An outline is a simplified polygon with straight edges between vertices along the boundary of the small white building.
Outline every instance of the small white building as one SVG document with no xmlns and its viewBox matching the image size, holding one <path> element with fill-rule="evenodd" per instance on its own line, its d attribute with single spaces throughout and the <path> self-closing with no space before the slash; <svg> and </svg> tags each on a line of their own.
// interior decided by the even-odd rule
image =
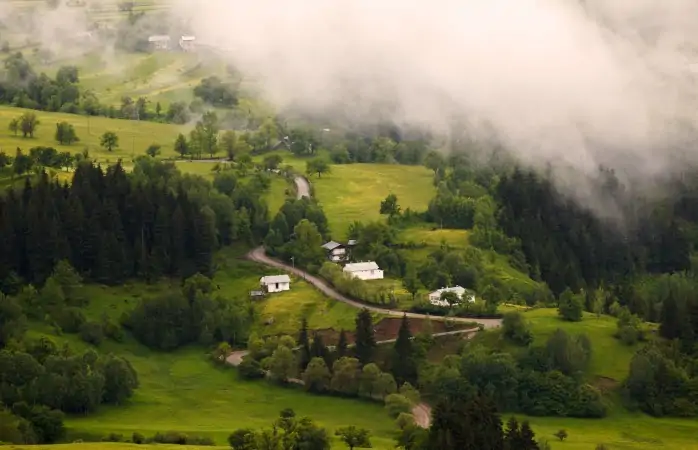
<svg viewBox="0 0 698 450">
<path fill-rule="evenodd" d="M 284 275 L 265 276 L 260 279 L 260 286 L 268 292 L 271 293 L 277 292 L 286 291 L 290 290 L 290 283 L 291 281 L 288 275 L 284 274 Z"/>
<path fill-rule="evenodd" d="M 470 303 L 475 303 L 475 295 L 473 292 L 466 289 L 460 286 L 454 286 L 452 287 L 445 287 L 432 292 L 429 295 L 429 299 L 430 303 L 437 306 L 441 306 L 446 307 L 450 306 L 447 302 L 441 299 L 442 294 L 446 292 L 451 292 L 456 294 L 461 302 L 466 301 Z"/>
<path fill-rule="evenodd" d="M 151 47 L 156 50 L 168 50 L 170 45 L 170 40 L 171 40 L 170 36 L 164 35 L 156 35 L 148 37 L 148 41 Z"/>
<path fill-rule="evenodd" d="M 330 241 L 321 246 L 326 250 L 328 259 L 333 262 L 337 262 L 345 260 L 347 252 L 345 246 L 340 243 L 334 241 Z"/>
<path fill-rule="evenodd" d="M 362 280 L 367 280 L 384 279 L 384 274 L 375 261 L 370 261 L 368 262 L 359 262 L 346 264 L 343 269 L 343 273 Z"/>
<path fill-rule="evenodd" d="M 195 45 L 196 37 L 192 35 L 185 35 L 180 37 L 179 43 L 180 47 L 183 51 L 193 51 L 195 47 Z"/>
</svg>

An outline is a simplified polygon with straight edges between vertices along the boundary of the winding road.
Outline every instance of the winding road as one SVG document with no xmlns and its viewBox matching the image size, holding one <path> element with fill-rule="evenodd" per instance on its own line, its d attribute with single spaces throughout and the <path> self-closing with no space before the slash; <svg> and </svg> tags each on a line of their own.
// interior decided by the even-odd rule
<svg viewBox="0 0 698 450">
<path fill-rule="evenodd" d="M 338 292 L 325 281 L 302 270 L 267 256 L 263 246 L 259 246 L 247 253 L 245 257 L 252 261 L 289 272 L 305 280 L 327 296 L 356 308 L 365 308 L 372 312 L 388 316 L 401 317 L 406 314 L 408 318 L 440 320 L 444 320 L 443 317 L 414 313 L 382 308 L 369 305 L 351 299 Z M 420 403 L 413 408 L 412 412 L 418 425 L 425 428 L 429 427 L 431 420 L 431 408 L 425 403 Z M 501 319 L 482 319 L 453 317 L 451 321 L 463 323 L 471 323 L 475 322 L 481 324 L 486 328 L 495 328 L 501 326 Z M 307 180 L 301 176 L 297 176 L 294 180 L 297 192 L 297 198 L 310 197 L 310 186 Z M 236 366 L 240 364 L 247 351 L 238 351 L 230 354 L 226 359 L 227 363 Z M 435 337 L 448 335 L 467 334 L 469 339 L 478 329 L 465 329 L 433 334 Z M 295 384 L 303 384 L 303 380 L 293 379 L 289 381 Z M 376 342 L 380 344 L 394 342 L 395 338 L 384 341 Z"/>
</svg>

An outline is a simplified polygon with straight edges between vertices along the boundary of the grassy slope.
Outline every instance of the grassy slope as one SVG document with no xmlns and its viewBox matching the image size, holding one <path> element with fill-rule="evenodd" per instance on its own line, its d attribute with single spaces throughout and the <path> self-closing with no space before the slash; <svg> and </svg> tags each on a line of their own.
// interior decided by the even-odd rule
<svg viewBox="0 0 698 450">
<path fill-rule="evenodd" d="M 640 414 L 629 413 L 619 406 L 612 404 L 609 417 L 599 420 L 591 420 L 560 418 L 529 418 L 537 434 L 551 441 L 553 449 L 585 450 L 592 448 L 599 443 L 604 443 L 612 449 L 652 449 L 656 448 L 679 449 L 696 449 L 695 437 L 698 432 L 698 422 L 694 419 L 656 419 Z M 559 327 L 571 334 L 587 333 L 592 342 L 592 356 L 588 376 L 593 381 L 600 377 L 609 378 L 619 382 L 627 376 L 630 359 L 637 348 L 625 346 L 613 337 L 616 327 L 615 319 L 608 316 L 597 317 L 592 314 L 585 314 L 583 321 L 574 323 L 561 321 L 557 316 L 557 310 L 552 308 L 530 310 L 524 313 L 532 328 L 535 343 L 542 343 Z M 474 339 L 487 345 L 507 350 L 513 349 L 510 345 L 502 341 L 498 331 L 488 331 Z M 552 434 L 562 428 L 568 431 L 569 437 L 564 443 L 554 442 Z"/>
<path fill-rule="evenodd" d="M 124 356 L 132 362 L 140 377 L 141 386 L 130 403 L 121 407 L 105 408 L 98 414 L 86 417 L 70 417 L 67 422 L 72 438 L 88 435 L 101 436 L 109 432 L 115 432 L 130 436 L 135 430 L 150 436 L 157 431 L 173 430 L 212 436 L 218 444 L 223 444 L 228 434 L 238 427 L 266 427 L 283 408 L 292 407 L 301 415 L 309 415 L 331 430 L 340 426 L 352 424 L 373 430 L 376 448 L 390 448 L 392 423 L 381 405 L 352 400 L 310 396 L 298 390 L 277 387 L 264 382 L 250 382 L 239 380 L 235 371 L 214 368 L 201 348 L 188 348 L 169 354 L 150 351 L 128 336 L 123 344 L 105 342 L 100 350 Z M 263 333 L 294 332 L 303 313 L 308 315 L 311 328 L 353 328 L 355 310 L 345 305 L 326 299 L 304 282 L 296 279 L 291 291 L 272 295 L 255 307 L 262 315 L 271 314 L 275 320 L 271 326 L 257 325 L 257 329 Z M 87 286 L 86 295 L 92 300 L 86 311 L 89 317 L 97 319 L 105 312 L 114 319 L 134 307 L 140 298 L 178 290 L 178 283 L 162 282 L 152 286 L 136 283 L 127 283 L 119 287 Z M 225 296 L 246 295 L 249 290 L 255 288 L 261 275 L 275 272 L 238 259 L 239 253 L 228 251 L 217 256 L 219 269 L 214 279 Z M 59 342 L 67 342 L 79 349 L 87 346 L 71 335 L 55 336 L 48 327 L 35 324 L 30 328 L 29 335 L 35 337 L 46 335 Z"/>
<path fill-rule="evenodd" d="M 158 431 L 176 430 L 191 434 L 211 436 L 221 446 L 229 433 L 240 427 L 264 428 L 285 408 L 292 408 L 300 415 L 307 415 L 332 430 L 340 426 L 351 424 L 371 429 L 379 442 L 388 443 L 393 425 L 381 405 L 354 400 L 310 396 L 299 390 L 275 386 L 263 381 L 251 382 L 240 380 L 233 369 L 219 369 L 212 366 L 202 349 L 190 348 L 167 354 L 150 351 L 129 339 L 124 344 L 104 343 L 102 351 L 118 354 L 129 359 L 138 373 L 142 384 L 129 403 L 118 407 L 105 407 L 94 415 L 69 417 L 66 422 L 71 439 L 87 436 L 100 437 L 111 431 L 129 436 L 135 431 L 150 435 Z M 69 342 L 76 347 L 85 347 L 72 336 L 51 337 L 59 342 Z M 35 330 L 30 333 L 36 337 L 43 334 Z"/>
<path fill-rule="evenodd" d="M 434 193 L 431 174 L 426 168 L 418 166 L 384 165 L 379 164 L 353 164 L 349 165 L 332 165 L 332 173 L 321 178 L 312 177 L 311 181 L 315 188 L 316 195 L 326 214 L 334 239 L 345 239 L 348 225 L 354 220 L 367 221 L 382 219 L 379 210 L 381 201 L 391 193 L 396 195 L 402 209 L 425 210 Z"/>
<path fill-rule="evenodd" d="M 329 328 L 353 330 L 356 310 L 344 304 L 327 298 L 303 280 L 294 277 L 290 291 L 273 294 L 256 303 L 255 307 L 261 319 L 254 329 L 261 334 L 296 333 L 302 316 L 307 318 L 311 329 L 320 329 Z M 122 314 L 136 306 L 140 300 L 169 292 L 176 292 L 179 288 L 179 283 L 175 281 L 163 281 L 149 286 L 140 282 L 127 282 L 117 287 L 94 285 L 85 285 L 85 296 L 91 300 L 85 312 L 90 317 L 98 319 L 105 313 L 114 320 L 118 320 Z M 241 251 L 226 249 L 217 254 L 216 260 L 218 268 L 213 280 L 220 288 L 221 295 L 228 298 L 246 298 L 250 290 L 258 289 L 260 276 L 271 275 L 281 272 L 241 259 Z M 272 325 L 263 325 L 264 320 L 272 316 L 274 320 Z"/>
<path fill-rule="evenodd" d="M 422 247 L 401 251 L 404 257 L 418 265 L 422 263 L 431 253 L 439 249 L 443 243 L 453 249 L 460 250 L 468 247 L 469 230 L 443 229 L 436 228 L 431 224 L 424 224 L 410 227 L 399 232 L 398 237 L 401 242 L 412 243 Z M 486 252 L 483 263 L 488 275 L 501 281 L 513 288 L 515 292 L 525 292 L 536 287 L 537 283 L 525 274 L 511 267 L 505 257 L 492 252 Z"/>
<path fill-rule="evenodd" d="M 142 155 L 150 144 L 157 143 L 162 146 L 161 153 L 163 157 L 177 156 L 172 147 L 178 132 L 182 132 L 187 129 L 181 126 L 141 121 L 134 121 L 69 114 L 34 111 L 40 121 L 34 139 L 25 139 L 20 136 L 15 136 L 8 129 L 8 125 L 11 120 L 30 110 L 5 106 L 0 106 L 0 148 L 13 156 L 15 147 L 19 147 L 26 151 L 35 146 L 50 146 L 55 148 L 59 151 L 81 152 L 86 146 L 89 150 L 92 158 L 102 162 L 110 161 L 114 162 L 120 158 L 128 162 L 133 156 Z M 66 121 L 74 126 L 80 142 L 68 146 L 60 145 L 54 140 L 55 130 L 55 124 L 62 121 Z M 101 147 L 99 141 L 102 134 L 107 131 L 115 132 L 119 138 L 119 147 L 112 152 L 108 152 Z"/>
<path fill-rule="evenodd" d="M 148 444 L 140 445 L 129 443 L 73 443 L 71 444 L 43 445 L 34 445 L 30 446 L 24 445 L 11 445 L 2 448 L 9 450 L 154 450 L 199 450 L 222 449 L 230 449 L 230 446 L 220 446 L 216 447 L 206 446 L 191 446 L 156 444 Z"/>
</svg>

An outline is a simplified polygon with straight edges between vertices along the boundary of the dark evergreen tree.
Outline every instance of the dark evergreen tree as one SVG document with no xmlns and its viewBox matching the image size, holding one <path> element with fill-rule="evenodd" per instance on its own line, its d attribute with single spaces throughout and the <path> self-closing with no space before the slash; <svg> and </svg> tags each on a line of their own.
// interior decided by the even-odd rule
<svg viewBox="0 0 698 450">
<path fill-rule="evenodd" d="M 406 382 L 416 385 L 417 379 L 417 367 L 409 324 L 406 313 L 402 319 L 397 338 L 394 345 L 391 369 L 396 381 L 399 386 Z"/>
<path fill-rule="evenodd" d="M 677 339 L 680 335 L 683 322 L 676 292 L 671 288 L 666 299 L 663 301 L 662 305 L 660 329 L 659 330 L 661 336 L 667 339 Z"/>
<path fill-rule="evenodd" d="M 345 330 L 343 328 L 340 332 L 339 338 L 336 350 L 337 354 L 337 359 L 347 356 L 348 343 Z"/>
<path fill-rule="evenodd" d="M 356 331 L 355 346 L 356 356 L 362 365 L 371 362 L 376 344 L 374 334 L 373 323 L 370 311 L 364 307 L 357 315 L 356 320 Z"/>
<path fill-rule="evenodd" d="M 454 396 L 437 403 L 432 413 L 433 420 L 429 433 L 428 448 L 448 450 L 479 450 L 483 449 L 504 450 L 504 444 L 501 420 L 493 403 L 485 398 L 479 397 L 466 399 Z"/>
<path fill-rule="evenodd" d="M 328 367 L 332 367 L 332 356 L 328 348 L 324 343 L 321 335 L 316 332 L 314 334 L 310 352 L 312 357 L 318 357 L 323 359 Z"/>
<path fill-rule="evenodd" d="M 310 342 L 308 332 L 308 325 L 307 320 L 304 316 L 301 320 L 301 326 L 298 339 L 299 352 L 300 354 L 299 361 L 299 365 L 300 373 L 304 371 L 312 358 L 311 351 Z"/>
</svg>

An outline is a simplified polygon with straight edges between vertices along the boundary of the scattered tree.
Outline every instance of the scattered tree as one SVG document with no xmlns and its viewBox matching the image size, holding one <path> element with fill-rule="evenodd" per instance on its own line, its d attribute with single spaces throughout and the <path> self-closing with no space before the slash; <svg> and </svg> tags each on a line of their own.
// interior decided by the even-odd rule
<svg viewBox="0 0 698 450">
<path fill-rule="evenodd" d="M 56 124 L 56 128 L 55 139 L 57 141 L 62 145 L 69 145 L 75 142 L 78 142 L 79 140 L 77 136 L 73 125 L 67 122 L 63 121 Z"/>
<path fill-rule="evenodd" d="M 161 149 L 161 145 L 153 143 L 146 150 L 146 154 L 149 156 L 154 158 L 160 154 Z"/>
<path fill-rule="evenodd" d="M 322 174 L 326 174 L 331 172 L 331 168 L 328 162 L 321 158 L 316 158 L 307 162 L 306 173 L 309 175 L 313 174 L 317 174 L 319 179 Z"/>
<path fill-rule="evenodd" d="M 117 148 L 119 140 L 117 135 L 114 132 L 108 131 L 101 136 L 100 141 L 100 145 L 108 151 L 112 152 L 114 148 Z"/>
<path fill-rule="evenodd" d="M 35 113 L 31 112 L 25 112 L 19 119 L 19 127 L 22 133 L 24 138 L 28 137 L 33 138 L 37 126 L 41 123 L 37 118 Z"/>
<path fill-rule="evenodd" d="M 568 437 L 568 433 L 563 429 L 560 430 L 553 434 L 556 437 L 561 441 L 563 441 Z"/>
<path fill-rule="evenodd" d="M 343 427 L 336 430 L 335 435 L 339 436 L 342 441 L 352 450 L 355 448 L 372 448 L 372 445 L 370 441 L 370 434 L 368 430 L 360 428 L 356 428 L 355 426 L 350 426 L 346 427 Z"/>
</svg>

